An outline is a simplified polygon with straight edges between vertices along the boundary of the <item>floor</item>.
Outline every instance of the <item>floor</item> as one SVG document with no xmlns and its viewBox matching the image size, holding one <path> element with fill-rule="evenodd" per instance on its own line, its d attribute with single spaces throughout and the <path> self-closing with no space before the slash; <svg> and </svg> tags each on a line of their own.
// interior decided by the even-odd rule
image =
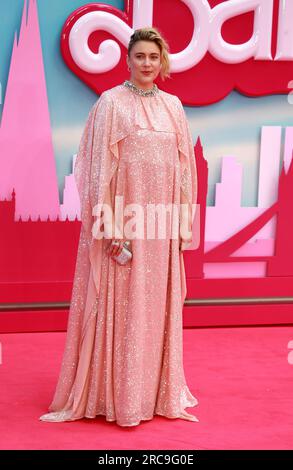
<svg viewBox="0 0 293 470">
<path fill-rule="evenodd" d="M 190 390 L 199 400 L 199 406 L 186 410 L 200 418 L 198 423 L 177 419 L 170 419 L 158 416 L 133 428 L 122 428 L 114 423 L 106 422 L 104 417 L 61 423 L 51 423 L 39 421 L 39 416 L 47 412 L 47 407 L 52 398 L 58 375 L 65 339 L 65 333 L 37 333 L 5 334 L 0 336 L 2 359 L 0 369 L 1 384 L 0 395 L 0 449 L 161 449 L 192 450 L 211 449 L 293 449 L 293 362 L 288 343 L 293 340 L 293 326 L 277 327 L 261 327 L 190 329 L 184 329 L 184 356 L 185 374 Z"/>
</svg>

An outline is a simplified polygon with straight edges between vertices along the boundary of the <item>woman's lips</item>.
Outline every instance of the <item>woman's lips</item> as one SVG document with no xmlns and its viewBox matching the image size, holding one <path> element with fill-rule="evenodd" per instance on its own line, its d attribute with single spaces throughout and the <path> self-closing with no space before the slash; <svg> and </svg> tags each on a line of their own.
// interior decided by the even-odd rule
<svg viewBox="0 0 293 470">
<path fill-rule="evenodd" d="M 146 75 L 149 75 L 153 72 L 148 72 L 142 71 L 142 73 Z"/>
</svg>

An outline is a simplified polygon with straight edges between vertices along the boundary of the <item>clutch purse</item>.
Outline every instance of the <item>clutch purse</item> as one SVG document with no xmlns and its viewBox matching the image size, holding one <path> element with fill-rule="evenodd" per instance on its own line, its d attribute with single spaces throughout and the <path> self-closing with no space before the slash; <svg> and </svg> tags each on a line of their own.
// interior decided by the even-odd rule
<svg viewBox="0 0 293 470">
<path fill-rule="evenodd" d="M 124 265 L 132 259 L 132 253 L 129 247 L 130 243 L 129 241 L 126 241 L 123 243 L 123 247 L 120 254 L 112 257 L 118 264 L 123 265 Z"/>
</svg>

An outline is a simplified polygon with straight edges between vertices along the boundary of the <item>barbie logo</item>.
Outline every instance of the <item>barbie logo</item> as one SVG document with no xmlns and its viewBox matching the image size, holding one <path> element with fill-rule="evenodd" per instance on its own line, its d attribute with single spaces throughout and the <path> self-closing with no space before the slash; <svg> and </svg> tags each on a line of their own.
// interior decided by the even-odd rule
<svg viewBox="0 0 293 470">
<path fill-rule="evenodd" d="M 99 75 L 116 69 L 110 78 L 115 85 L 120 77 L 125 79 L 126 61 L 123 61 L 122 46 L 126 47 L 134 30 L 144 26 L 162 25 L 176 15 L 179 24 L 186 25 L 176 31 L 176 37 L 186 44 L 185 48 L 175 53 L 170 52 L 171 73 L 185 72 L 187 81 L 192 78 L 193 88 L 197 88 L 194 82 L 201 70 L 200 67 L 194 74 L 194 66 L 199 66 L 209 52 L 209 60 L 204 60 L 204 68 L 215 62 L 228 65 L 247 62 L 264 61 L 264 65 L 284 61 L 289 62 L 282 69 L 282 73 L 278 73 L 278 67 L 268 71 L 269 77 L 264 77 L 264 71 L 258 68 L 257 73 L 241 68 L 241 87 L 243 91 L 246 75 L 248 84 L 252 88 L 251 75 L 255 76 L 255 82 L 261 75 L 262 90 L 267 92 L 265 85 L 267 79 L 279 94 L 281 80 L 283 93 L 290 77 L 284 82 L 286 68 L 292 72 L 293 52 L 293 1 L 279 0 L 279 9 L 276 0 L 234 0 L 222 1 L 211 8 L 209 0 L 182 0 L 169 7 L 167 2 L 128 0 L 125 13 L 113 7 L 98 3 L 85 6 L 75 11 L 67 20 L 63 28 L 61 46 L 63 57 L 70 68 L 99 93 L 102 89 L 105 78 L 99 84 Z M 238 43 L 237 29 L 246 37 L 245 41 Z M 221 87 L 221 83 L 218 63 L 217 70 L 217 86 Z M 246 21 L 242 16 L 248 13 L 252 14 L 251 21 Z M 233 83 L 232 69 L 230 67 L 229 74 Z M 273 29 L 277 29 L 277 35 L 273 37 Z M 245 68 L 253 65 L 250 63 L 245 63 Z M 276 79 L 280 74 L 279 83 L 276 84 Z M 258 85 L 257 92 L 252 94 L 260 94 Z M 113 38 L 104 39 L 105 35 Z M 234 24 L 234 29 L 231 25 L 231 19 Z M 222 73 L 227 75 L 226 68 Z M 236 21 L 239 27 L 235 28 Z M 273 58 L 272 49 L 275 50 Z M 233 74 L 237 69 L 233 68 Z M 225 38 L 222 33 L 224 29 Z"/>
<path fill-rule="evenodd" d="M 293 3 L 282 0 L 279 15 L 278 46 L 275 59 L 272 58 L 271 49 L 273 12 L 274 0 L 232 0 L 221 3 L 213 8 L 210 7 L 208 0 L 182 0 L 192 15 L 194 22 L 193 34 L 189 44 L 184 50 L 174 54 L 170 54 L 171 66 L 171 72 L 181 72 L 191 68 L 200 62 L 208 51 L 219 61 L 230 63 L 240 63 L 252 57 L 256 60 L 293 60 L 293 29 L 290 20 L 293 15 Z M 114 14 L 106 11 L 90 11 L 77 19 L 69 34 L 69 45 L 71 54 L 76 64 L 82 69 L 90 73 L 103 73 L 113 69 L 119 62 L 121 55 L 120 47 L 115 40 L 108 40 L 102 42 L 98 53 L 92 52 L 88 45 L 89 36 L 98 29 L 103 29 L 108 31 L 126 46 L 134 29 L 152 23 L 154 0 L 143 2 L 137 0 L 133 1 L 133 29 Z M 232 44 L 225 41 L 221 32 L 222 26 L 227 20 L 252 10 L 255 12 L 252 37 L 247 42 L 240 44 Z"/>
</svg>

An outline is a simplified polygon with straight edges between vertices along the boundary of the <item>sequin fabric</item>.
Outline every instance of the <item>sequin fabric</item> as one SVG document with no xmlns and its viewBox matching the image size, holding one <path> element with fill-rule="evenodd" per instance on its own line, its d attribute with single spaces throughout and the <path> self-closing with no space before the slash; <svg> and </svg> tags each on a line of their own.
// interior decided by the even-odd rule
<svg viewBox="0 0 293 470">
<path fill-rule="evenodd" d="M 102 93 L 90 112 L 81 141 L 74 172 L 80 197 L 82 222 L 64 353 L 60 373 L 53 400 L 47 413 L 39 418 L 44 421 L 70 421 L 86 417 L 90 419 L 102 414 L 107 421 L 114 421 L 121 426 L 134 426 L 145 420 L 151 420 L 155 414 L 177 419 L 185 408 L 197 405 L 197 400 L 188 388 L 184 373 L 183 352 L 182 308 L 186 294 L 186 283 L 183 255 L 179 250 L 179 239 L 167 237 L 150 239 L 144 238 L 131 240 L 133 256 L 130 264 L 120 265 L 111 258 L 107 251 L 109 240 L 94 239 L 91 231 L 93 223 L 92 207 L 104 199 L 106 188 L 110 185 L 112 203 L 116 195 L 121 195 L 125 204 L 137 203 L 144 207 L 149 203 L 180 204 L 180 191 L 184 193 L 190 204 L 195 204 L 197 195 L 197 180 L 191 132 L 180 100 L 175 96 L 161 90 L 154 96 L 140 96 L 121 84 Z"/>
</svg>

